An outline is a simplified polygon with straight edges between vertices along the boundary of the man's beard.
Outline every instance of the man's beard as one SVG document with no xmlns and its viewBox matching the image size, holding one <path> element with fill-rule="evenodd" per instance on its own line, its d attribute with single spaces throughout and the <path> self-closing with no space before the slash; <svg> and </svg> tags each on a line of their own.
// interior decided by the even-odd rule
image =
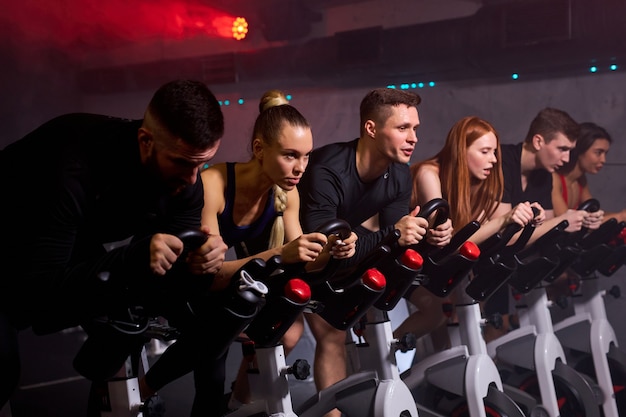
<svg viewBox="0 0 626 417">
<path fill-rule="evenodd" d="M 170 195 L 175 195 L 180 193 L 189 184 L 175 179 L 168 179 L 164 177 L 157 160 L 156 156 L 152 153 L 146 160 L 145 164 L 148 175 L 152 180 L 154 188 L 163 194 Z"/>
</svg>

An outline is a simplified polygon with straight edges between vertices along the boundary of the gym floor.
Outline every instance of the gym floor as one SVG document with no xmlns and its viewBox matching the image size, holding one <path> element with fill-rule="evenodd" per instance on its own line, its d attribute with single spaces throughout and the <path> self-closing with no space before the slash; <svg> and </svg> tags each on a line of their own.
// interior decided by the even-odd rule
<svg viewBox="0 0 626 417">
<path fill-rule="evenodd" d="M 20 334 L 20 340 L 22 351 L 22 376 L 20 384 L 11 400 L 11 411 L 6 407 L 0 411 L 0 417 L 84 417 L 90 383 L 73 371 L 72 360 L 86 336 L 80 329 L 71 329 L 70 331 L 44 336 L 35 336 L 31 331 L 25 331 Z M 159 393 L 165 401 L 166 417 L 184 417 L 189 415 L 194 391 L 192 375 L 188 375 L 170 384 Z M 316 393 L 311 376 L 303 382 L 290 378 L 290 387 L 293 401 L 296 406 Z M 315 341 L 307 330 L 305 335 L 287 359 L 287 363 L 291 364 L 296 359 L 305 359 L 312 364 Z M 228 373 L 225 386 L 230 386 L 241 359 L 240 345 L 235 343 L 229 353 L 227 365 Z M 620 298 L 606 297 L 607 313 L 610 319 L 622 316 L 626 308 L 624 297 Z M 391 323 L 399 323 L 407 314 L 406 304 L 400 303 L 390 313 Z M 400 371 L 408 368 L 413 359 L 414 353 L 410 352 L 405 354 L 395 353 Z M 621 340 L 626 332 L 624 321 L 612 320 L 621 347 L 626 343 Z M 605 281 L 607 288 L 615 284 L 625 284 L 626 270 L 620 276 Z M 557 315 L 567 316 L 572 311 L 560 311 L 556 310 Z M 426 352 L 429 348 L 424 345 L 422 352 Z"/>
<path fill-rule="evenodd" d="M 29 330 L 20 333 L 20 342 L 22 350 L 22 375 L 20 384 L 11 400 L 11 409 L 0 410 L 0 417 L 81 417 L 85 415 L 89 386 L 89 382 L 76 373 L 72 366 L 72 360 L 85 338 L 84 332 L 79 327 L 65 332 L 44 336 L 36 336 Z M 192 374 L 190 374 L 168 385 L 159 394 L 165 400 L 166 416 L 173 417 L 184 417 L 189 415 L 194 391 Z M 293 351 L 286 359 L 287 365 L 298 359 L 306 359 L 312 366 L 315 344 L 314 340 L 306 327 L 304 336 Z M 306 380 L 300 381 L 289 377 L 292 400 L 296 406 L 315 394 L 315 387 L 311 376 Z M 242 357 L 239 343 L 234 343 L 229 353 L 227 363 L 226 391 L 228 391 Z M 400 370 L 408 368 L 413 358 L 413 352 L 404 354 L 396 353 Z M 405 305 L 401 303 L 389 314 L 392 322 L 403 319 L 407 313 Z"/>
<path fill-rule="evenodd" d="M 25 331 L 20 334 L 20 341 L 22 349 L 22 376 L 20 384 L 11 400 L 10 412 L 6 407 L 0 413 L 0 417 L 81 417 L 85 415 L 87 399 L 90 383 L 73 370 L 72 359 L 86 336 L 79 328 L 62 333 L 44 336 L 36 336 L 30 331 Z M 170 384 L 159 393 L 165 401 L 166 416 L 179 417 L 189 416 L 194 391 L 192 374 L 190 374 Z M 297 404 L 316 392 L 311 378 L 301 382 L 290 377 L 293 401 Z M 286 361 L 290 363 L 291 358 L 307 359 L 312 364 L 313 344 L 309 337 L 305 337 Z M 232 371 L 232 375 L 227 376 L 227 388 L 234 377 L 234 372 L 238 368 L 241 358 L 239 344 L 235 343 L 228 355 L 227 369 Z"/>
</svg>

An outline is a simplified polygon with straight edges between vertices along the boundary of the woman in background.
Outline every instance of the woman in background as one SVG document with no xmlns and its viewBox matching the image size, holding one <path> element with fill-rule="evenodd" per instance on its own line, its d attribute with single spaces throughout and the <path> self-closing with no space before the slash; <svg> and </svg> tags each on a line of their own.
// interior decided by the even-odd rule
<svg viewBox="0 0 626 417">
<path fill-rule="evenodd" d="M 443 198 L 448 202 L 453 226 L 456 232 L 472 221 L 477 220 L 482 226 L 468 239 L 477 245 L 512 222 L 523 226 L 533 220 L 532 206 L 537 206 L 528 202 L 519 204 L 503 216 L 492 218 L 503 194 L 503 177 L 500 159 L 500 143 L 496 132 L 492 125 L 483 119 L 473 116 L 468 116 L 457 121 L 449 131 L 443 148 L 433 157 L 412 165 L 411 170 L 413 177 L 413 190 L 411 206 L 422 205 L 435 198 Z M 449 347 L 446 326 L 447 319 L 443 312 L 442 305 L 445 300 L 434 295 L 421 286 L 404 296 L 418 308 L 394 330 L 394 336 L 399 337 L 410 332 L 419 337 L 430 333 L 435 351 Z M 543 221 L 540 215 L 535 221 Z"/>
<path fill-rule="evenodd" d="M 587 179 L 587 174 L 597 174 L 602 168 L 606 162 L 606 156 L 612 143 L 612 138 L 605 129 L 592 122 L 585 122 L 580 124 L 581 132 L 575 147 L 570 153 L 570 161 L 553 173 L 553 179 L 552 198 L 554 214 L 557 216 L 565 212 L 569 209 L 575 209 L 583 202 L 593 197 L 592 196 Z M 613 217 L 618 221 L 626 221 L 626 208 L 619 212 L 609 213 L 604 212 L 603 222 Z"/>
</svg>

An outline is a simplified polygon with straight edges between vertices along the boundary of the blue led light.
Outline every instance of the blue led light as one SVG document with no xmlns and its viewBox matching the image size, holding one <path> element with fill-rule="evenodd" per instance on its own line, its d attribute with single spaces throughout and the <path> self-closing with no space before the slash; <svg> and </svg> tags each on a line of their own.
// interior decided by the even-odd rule
<svg viewBox="0 0 626 417">
<path fill-rule="evenodd" d="M 617 70 L 618 66 L 615 64 L 612 64 L 612 66 L 611 64 L 609 68 L 612 72 L 613 71 Z"/>
<path fill-rule="evenodd" d="M 244 104 L 244 100 L 245 99 L 242 98 L 238 99 L 238 104 Z"/>
<path fill-rule="evenodd" d="M 593 73 L 597 72 L 597 67 L 595 66 L 591 66 L 589 69 L 590 72 Z"/>
<path fill-rule="evenodd" d="M 515 73 L 513 73 L 511 77 L 513 80 L 517 80 L 519 78 L 519 74 Z"/>
<path fill-rule="evenodd" d="M 429 82 L 429 86 L 432 87 L 436 86 L 435 85 L 435 83 L 436 82 L 433 81 Z"/>
</svg>

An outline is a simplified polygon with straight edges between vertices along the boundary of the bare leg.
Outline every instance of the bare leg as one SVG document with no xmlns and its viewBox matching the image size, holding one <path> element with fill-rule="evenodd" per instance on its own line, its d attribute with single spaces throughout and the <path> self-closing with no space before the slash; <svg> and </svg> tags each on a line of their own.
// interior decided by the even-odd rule
<svg viewBox="0 0 626 417">
<path fill-rule="evenodd" d="M 407 317 L 393 332 L 395 338 L 399 338 L 408 333 L 412 333 L 419 338 L 440 328 L 438 335 L 440 336 L 437 340 L 433 340 L 433 346 L 438 349 L 445 348 L 449 342 L 443 340 L 443 335 L 441 334 L 445 328 L 447 320 L 442 307 L 444 300 L 431 293 L 423 287 L 417 287 L 410 295 L 409 301 L 419 309 Z"/>
<path fill-rule="evenodd" d="M 345 348 L 346 335 L 345 331 L 337 329 L 326 322 L 323 318 L 316 314 L 304 313 L 312 333 L 316 341 L 316 345 L 313 368 L 314 368 L 314 380 L 318 391 L 329 387 L 347 376 L 346 362 L 346 346 Z M 325 415 L 325 417 L 341 417 L 341 412 L 335 409 Z"/>
</svg>

